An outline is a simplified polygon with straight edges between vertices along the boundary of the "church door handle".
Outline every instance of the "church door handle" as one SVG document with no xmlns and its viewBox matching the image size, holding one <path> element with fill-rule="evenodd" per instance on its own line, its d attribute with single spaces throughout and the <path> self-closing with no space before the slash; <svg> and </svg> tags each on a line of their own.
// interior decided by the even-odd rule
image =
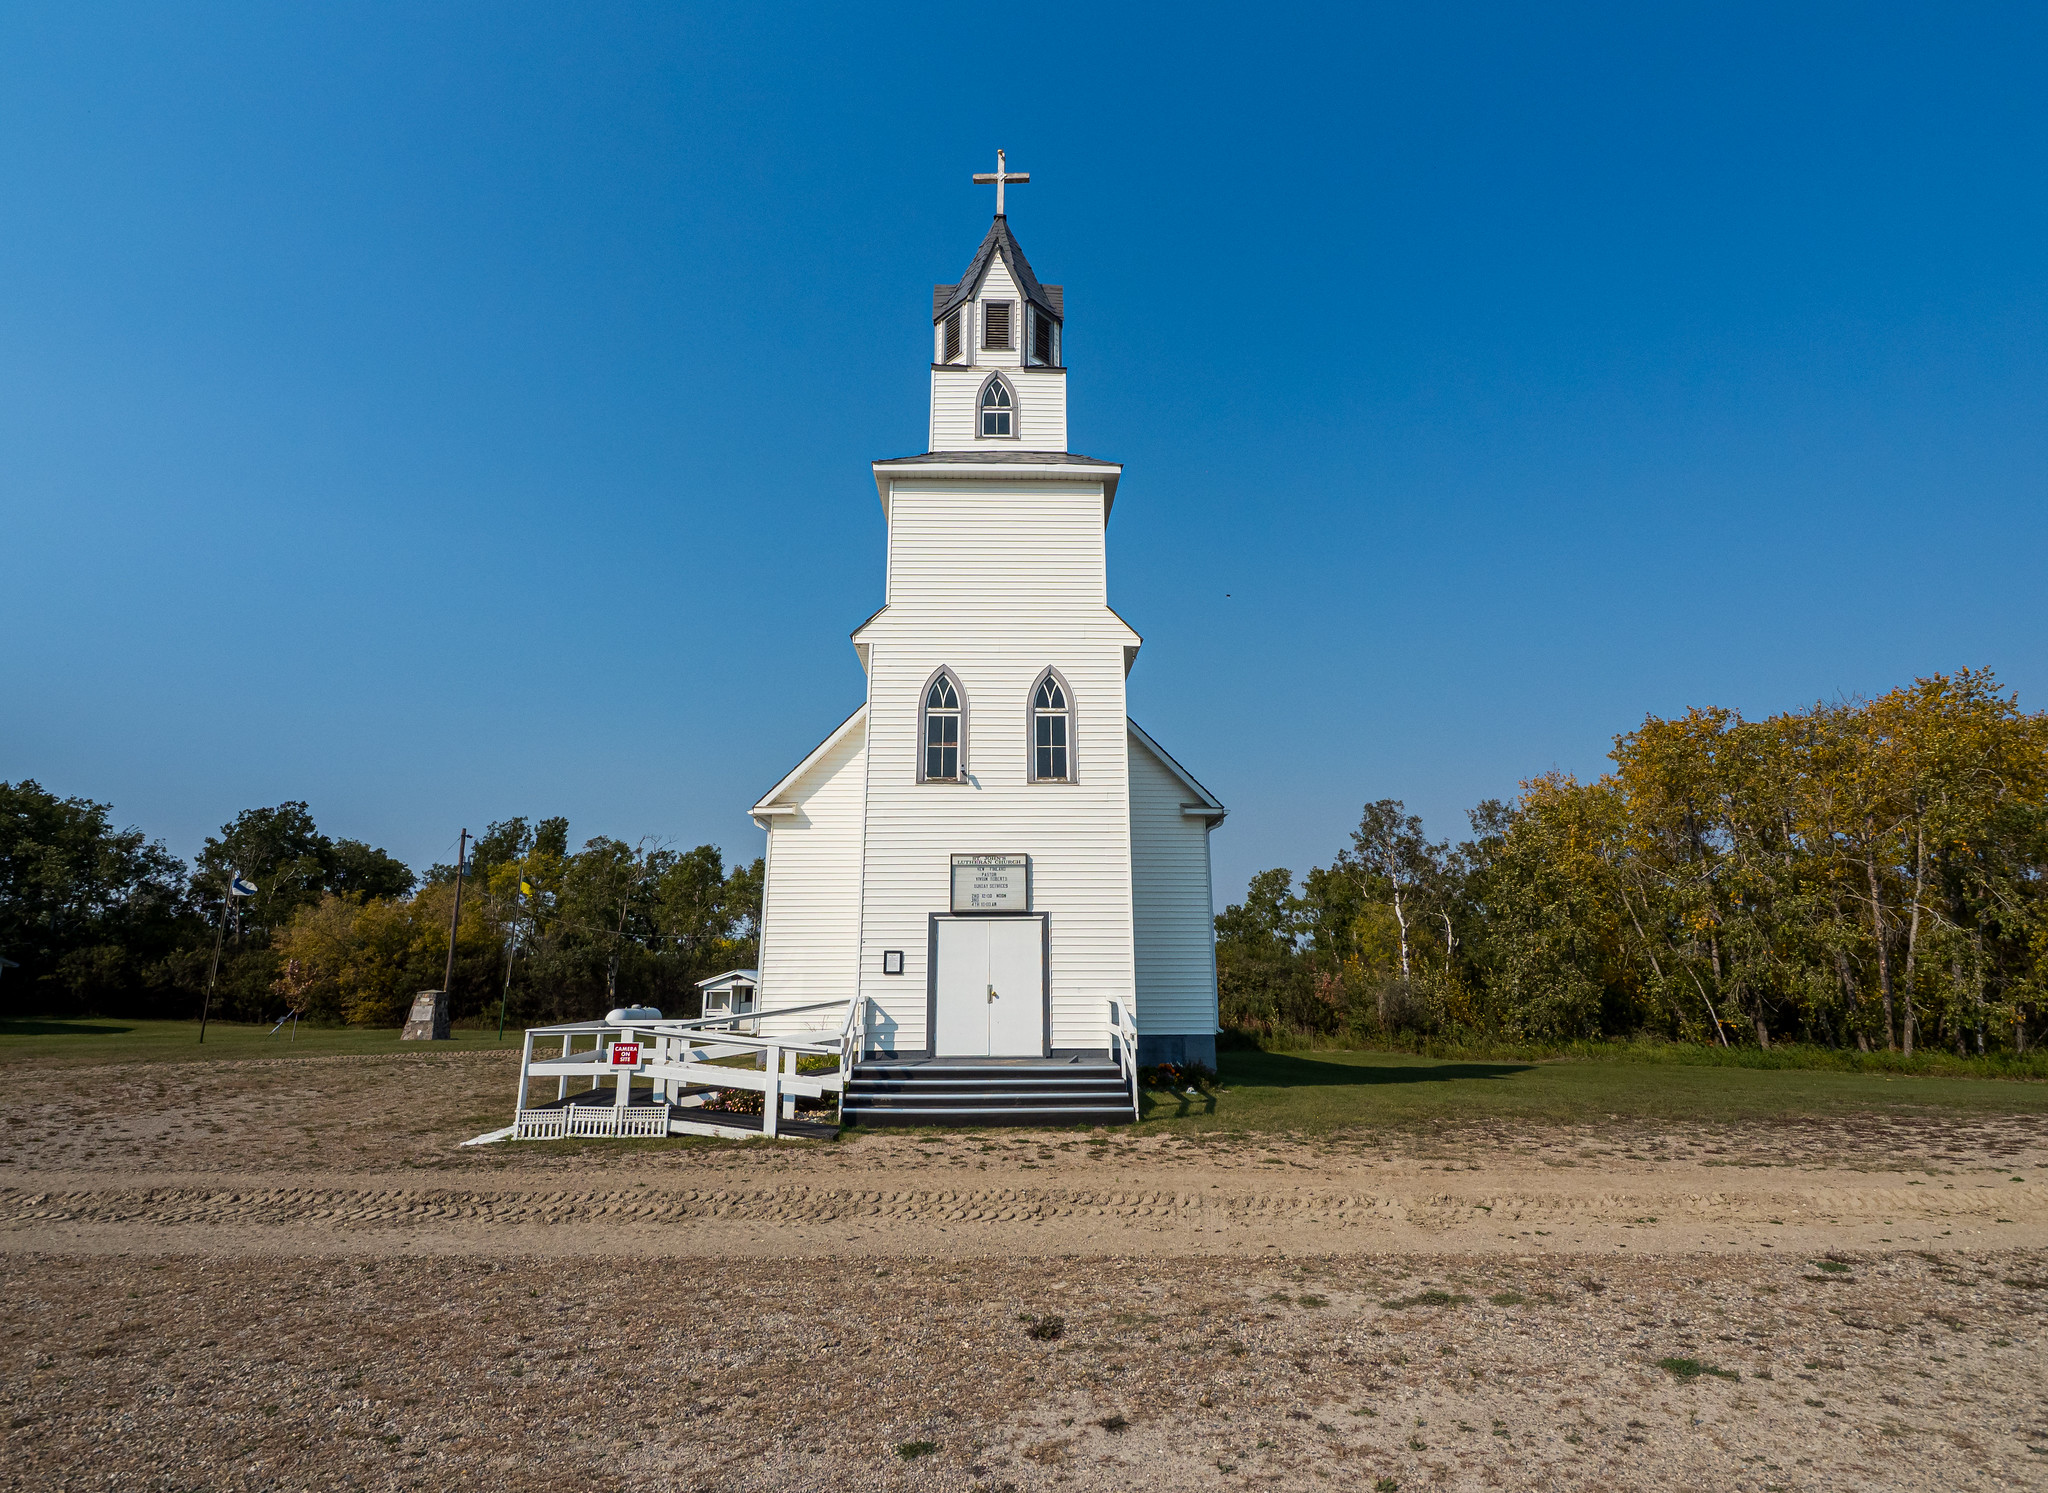
<svg viewBox="0 0 2048 1493">
<path fill-rule="evenodd" d="M 991 1004 L 998 997 L 995 988 L 992 984 L 987 987 L 987 999 Z"/>
</svg>

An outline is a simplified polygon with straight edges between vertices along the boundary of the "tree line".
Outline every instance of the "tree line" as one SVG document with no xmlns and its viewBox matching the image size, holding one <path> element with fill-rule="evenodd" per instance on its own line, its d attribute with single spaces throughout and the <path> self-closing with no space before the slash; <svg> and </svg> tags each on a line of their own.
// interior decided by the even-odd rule
<svg viewBox="0 0 2048 1493">
<path fill-rule="evenodd" d="M 438 864 L 420 874 L 379 848 L 322 834 L 304 801 L 246 810 L 208 839 L 189 867 L 137 828 L 116 828 L 110 805 L 57 795 L 27 780 L 0 784 L 0 959 L 0 1009 L 11 1015 L 193 1016 L 197 1014 L 219 937 L 220 955 L 212 1009 L 223 1019 L 262 1020 L 294 1010 L 317 1022 L 396 1026 L 418 991 L 442 988 L 457 868 Z M 707 844 L 685 851 L 599 836 L 572 851 L 566 818 L 494 822 L 475 842 L 464 871 L 462 914 L 450 990 L 456 1020 L 495 1016 L 502 996 L 513 1022 L 579 1020 L 625 1003 L 694 1015 L 696 980 L 755 960 L 762 881 L 761 861 L 727 866 L 720 850 Z M 228 898 L 229 879 L 239 873 L 256 890 Z"/>
<path fill-rule="evenodd" d="M 1398 799 L 1373 802 L 1331 863 L 1297 880 L 1286 868 L 1265 871 L 1216 919 L 1223 1025 L 1246 1035 L 1375 1039 L 1404 1034 L 1453 1040 L 1552 1043 L 1651 1034 L 1681 1041 L 1768 1047 L 1786 1041 L 1890 1051 L 2025 1052 L 2039 1040 L 2048 1006 L 2048 714 L 2023 712 L 1988 670 L 1922 679 L 1876 699 L 1831 702 L 1753 722 L 1728 709 L 1696 709 L 1677 719 L 1652 718 L 1615 740 L 1610 770 L 1590 783 L 1557 771 L 1524 782 L 1516 800 L 1480 803 L 1463 843 L 1432 842 Z"/>
</svg>

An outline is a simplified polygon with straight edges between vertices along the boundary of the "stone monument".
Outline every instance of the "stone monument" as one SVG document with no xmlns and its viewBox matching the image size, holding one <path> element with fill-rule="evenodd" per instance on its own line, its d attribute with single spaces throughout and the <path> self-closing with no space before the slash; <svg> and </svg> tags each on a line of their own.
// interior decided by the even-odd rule
<svg viewBox="0 0 2048 1493">
<path fill-rule="evenodd" d="M 449 998 L 446 991 L 422 991 L 415 999 L 401 1035 L 401 1040 L 447 1040 L 451 1039 Z"/>
</svg>

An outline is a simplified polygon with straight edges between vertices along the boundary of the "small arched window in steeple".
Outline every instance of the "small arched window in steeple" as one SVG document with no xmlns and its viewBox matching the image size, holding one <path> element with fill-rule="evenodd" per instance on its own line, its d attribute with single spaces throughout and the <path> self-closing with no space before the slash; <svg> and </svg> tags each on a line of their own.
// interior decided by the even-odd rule
<svg viewBox="0 0 2048 1493">
<path fill-rule="evenodd" d="M 1049 670 L 1040 678 L 1033 695 L 1032 709 L 1033 750 L 1032 755 L 1032 777 L 1037 782 L 1063 782 L 1071 780 L 1071 710 L 1065 689 L 1058 675 Z"/>
<path fill-rule="evenodd" d="M 921 777 L 927 781 L 958 781 L 961 776 L 962 704 L 956 683 L 948 672 L 942 670 L 929 682 L 923 706 L 923 758 Z"/>
<path fill-rule="evenodd" d="M 1013 403 L 1010 389 L 1001 378 L 991 378 L 983 388 L 979 405 L 979 434 L 983 437 L 1009 437 L 1013 435 Z"/>
</svg>

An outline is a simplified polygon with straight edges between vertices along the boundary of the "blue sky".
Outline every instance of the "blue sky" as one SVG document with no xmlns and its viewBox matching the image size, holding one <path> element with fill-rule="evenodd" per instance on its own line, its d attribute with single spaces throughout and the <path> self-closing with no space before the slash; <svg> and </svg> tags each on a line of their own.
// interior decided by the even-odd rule
<svg viewBox="0 0 2048 1493">
<path fill-rule="evenodd" d="M 863 681 L 845 634 L 879 603 L 883 530 L 866 462 L 922 448 L 930 286 L 961 272 L 987 225 L 994 148 L 1032 175 L 1010 217 L 1041 278 L 1066 285 L 1074 448 L 1128 463 L 1110 533 L 1112 602 L 1149 640 L 1130 682 L 1133 713 L 1233 807 L 1215 841 L 1219 903 L 1259 867 L 1326 862 L 1366 799 L 1398 796 L 1451 836 L 1469 805 L 1552 767 L 1596 773 L 1616 731 L 1702 703 L 1759 714 L 1977 664 L 2043 704 L 2048 488 L 2048 92 L 2039 85 L 2048 16 L 2039 6 L 1079 8 L 581 6 L 115 7 L 64 3 L 0 13 L 0 774 L 103 800 L 183 853 L 241 807 L 307 798 L 322 825 L 426 865 L 494 817 L 568 814 L 573 831 L 758 851 L 744 808 L 860 701 Z"/>
</svg>

